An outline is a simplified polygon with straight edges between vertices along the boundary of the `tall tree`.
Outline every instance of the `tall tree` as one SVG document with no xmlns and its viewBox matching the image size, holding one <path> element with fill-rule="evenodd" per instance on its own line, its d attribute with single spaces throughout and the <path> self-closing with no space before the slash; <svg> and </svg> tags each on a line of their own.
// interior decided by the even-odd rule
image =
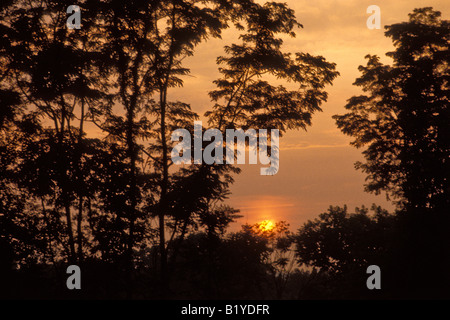
<svg viewBox="0 0 450 320">
<path fill-rule="evenodd" d="M 245 27 L 240 24 L 237 25 L 246 32 L 240 35 L 241 44 L 234 44 L 225 47 L 226 56 L 218 57 L 217 62 L 222 66 L 219 70 L 223 76 L 214 82 L 218 88 L 209 94 L 215 103 L 213 110 L 206 113 L 211 124 L 220 129 L 231 128 L 256 128 L 279 129 L 281 133 L 289 129 L 306 128 L 311 122 L 313 112 L 321 111 L 320 105 L 327 100 L 327 94 L 324 90 L 325 85 L 330 84 L 339 73 L 335 69 L 336 64 L 328 62 L 321 56 L 313 56 L 307 53 L 295 53 L 293 58 L 291 53 L 284 53 L 282 49 L 283 40 L 278 35 L 285 34 L 295 37 L 295 27 L 302 27 L 295 18 L 294 11 L 284 4 L 269 2 L 262 5 L 253 5 L 246 8 L 246 14 L 243 18 Z M 271 83 L 278 80 L 284 80 L 298 87 L 294 90 L 289 90 L 283 85 L 276 86 Z"/>
<path fill-rule="evenodd" d="M 209 36 L 219 36 L 222 28 L 226 27 L 221 3 L 214 1 L 153 1 L 124 4 L 118 1 L 98 1 L 100 16 L 98 31 L 106 40 L 103 50 L 110 53 L 110 67 L 114 92 L 113 101 L 124 108 L 125 116 L 117 115 L 110 105 L 106 105 L 96 114 L 104 117 L 104 122 L 99 125 L 112 137 L 125 146 L 130 171 L 127 196 L 129 204 L 127 216 L 129 233 L 128 254 L 131 266 L 133 252 L 136 222 L 144 219 L 144 206 L 147 213 L 158 218 L 159 226 L 160 267 L 163 283 L 167 283 L 167 224 L 166 217 L 171 215 L 173 205 L 169 203 L 168 196 L 171 186 L 174 186 L 169 174 L 170 161 L 169 156 L 171 131 L 180 127 L 192 126 L 191 122 L 197 117 L 187 104 L 180 102 L 171 102 L 168 98 L 168 88 L 183 85 L 180 76 L 190 72 L 180 64 L 184 58 L 193 54 L 194 47 Z M 137 165 L 141 165 L 153 176 L 145 186 L 151 189 L 149 197 L 152 201 L 146 206 L 139 205 L 143 189 L 137 186 L 141 173 Z M 180 183 L 181 175 L 172 178 L 176 183 Z M 92 6 L 97 6 L 95 1 Z"/>
<path fill-rule="evenodd" d="M 88 50 L 92 42 L 86 38 L 89 31 L 89 15 L 87 15 L 85 27 L 82 31 L 76 32 L 66 28 L 66 3 L 49 1 L 13 1 L 3 9 L 1 24 L 4 32 L 2 39 L 8 43 L 2 51 L 2 65 L 4 84 L 13 90 L 20 100 L 21 104 L 16 110 L 24 109 L 22 116 L 28 123 L 26 134 L 16 141 L 17 150 L 22 149 L 22 154 L 17 153 L 16 166 L 11 166 L 12 170 L 21 170 L 44 154 L 50 155 L 55 161 L 52 167 L 41 170 L 33 177 L 39 179 L 46 175 L 53 185 L 43 193 L 33 179 L 25 180 L 26 172 L 18 173 L 17 177 L 30 192 L 34 200 L 55 208 L 53 215 L 60 221 L 60 211 L 64 212 L 65 231 L 63 235 L 68 259 L 73 262 L 77 260 L 76 243 L 78 243 L 78 258 L 82 256 L 81 225 L 77 223 L 78 237 L 77 242 L 73 231 L 75 198 L 82 204 L 82 197 L 78 197 L 73 183 L 79 173 L 78 168 L 81 160 L 81 149 L 84 127 L 83 128 L 86 102 L 99 97 L 98 90 L 92 88 L 95 84 L 95 80 L 92 76 L 95 66 L 94 53 Z M 71 150 L 77 144 L 77 157 L 72 157 Z M 73 122 L 80 118 L 78 129 Z M 82 217 L 82 212 L 78 212 L 78 217 Z M 4 96 L 11 102 L 11 97 Z M 24 143 L 21 149 L 19 143 Z M 36 154 L 26 154 L 32 151 Z M 79 183 L 83 179 L 77 178 Z"/>
<path fill-rule="evenodd" d="M 346 107 L 350 112 L 346 114 L 334 116 L 338 127 L 345 133 L 355 138 L 352 144 L 357 147 L 367 147 L 363 152 L 366 162 L 358 162 L 355 166 L 367 174 L 367 190 L 373 192 L 385 191 L 406 206 L 417 211 L 437 210 L 446 211 L 450 205 L 450 156 L 449 121 L 450 117 L 449 102 L 449 51 L 450 21 L 440 19 L 441 13 L 428 7 L 414 10 L 409 16 L 409 21 L 387 26 L 386 36 L 391 37 L 396 49 L 386 54 L 394 60 L 392 65 L 382 64 L 377 56 L 371 55 L 365 56 L 368 60 L 367 66 L 359 66 L 362 75 L 354 84 L 361 87 L 366 94 L 350 98 Z"/>
<path fill-rule="evenodd" d="M 448 212 L 450 205 L 450 108 L 449 65 L 450 21 L 442 19 L 439 11 L 427 7 L 414 10 L 409 16 L 409 21 L 387 26 L 385 35 L 393 39 L 395 50 L 386 54 L 394 60 L 392 65 L 384 65 L 377 56 L 367 55 L 368 65 L 358 67 L 362 74 L 354 84 L 361 87 L 366 94 L 350 98 L 346 106 L 347 114 L 334 116 L 338 127 L 345 133 L 356 139 L 351 143 L 357 147 L 366 147 L 363 152 L 366 162 L 357 162 L 355 166 L 367 174 L 366 190 L 377 193 L 385 191 L 396 200 L 400 210 L 397 243 L 392 257 L 396 268 L 396 279 L 403 282 L 403 294 L 418 297 L 445 296 L 450 279 L 447 271 L 450 265 L 450 239 L 448 227 L 450 220 Z M 428 275 L 424 275 L 424 270 L 434 270 Z"/>
</svg>

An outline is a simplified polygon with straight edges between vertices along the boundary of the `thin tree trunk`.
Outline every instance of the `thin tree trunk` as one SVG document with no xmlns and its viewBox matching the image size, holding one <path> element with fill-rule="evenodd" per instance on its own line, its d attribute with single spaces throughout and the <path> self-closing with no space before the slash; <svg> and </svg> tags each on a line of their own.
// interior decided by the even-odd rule
<svg viewBox="0 0 450 320">
<path fill-rule="evenodd" d="M 130 110 L 128 113 L 128 127 L 127 140 L 128 150 L 127 150 L 130 161 L 131 170 L 130 174 L 131 176 L 129 196 L 130 201 L 129 220 L 129 234 L 127 246 L 127 250 L 128 266 L 130 272 L 133 267 L 133 251 L 134 239 L 135 223 L 136 215 L 137 193 L 136 166 L 135 148 L 133 136 L 133 125 L 134 113 Z"/>
<path fill-rule="evenodd" d="M 69 247 L 70 251 L 69 260 L 70 263 L 76 263 L 76 256 L 74 236 L 72 226 L 71 204 L 69 198 L 69 193 L 67 189 L 69 184 L 67 173 L 67 166 L 68 160 L 66 157 L 64 150 L 65 121 L 67 116 L 66 104 L 64 100 L 63 96 L 60 97 L 61 111 L 61 123 L 59 135 L 58 152 L 62 164 L 60 185 L 62 193 L 62 197 L 65 211 L 66 222 L 67 226 L 66 225 L 67 234 L 69 238 Z"/>
<path fill-rule="evenodd" d="M 161 187 L 161 200 L 160 198 L 161 205 L 159 215 L 159 235 L 160 261 L 162 287 L 164 291 L 164 296 L 168 291 L 168 283 L 167 260 L 167 254 L 165 244 L 165 221 L 166 199 L 167 192 L 168 186 L 168 174 L 167 151 L 166 130 L 165 118 L 166 114 L 166 91 L 162 90 L 160 93 L 161 115 L 161 134 L 163 166 L 163 179 Z"/>
<path fill-rule="evenodd" d="M 70 253 L 69 262 L 71 263 L 75 263 L 76 261 L 75 247 L 74 238 L 72 227 L 72 218 L 71 214 L 69 201 L 65 198 L 65 212 L 67 223 L 67 231 L 69 238 L 69 243 Z"/>
<path fill-rule="evenodd" d="M 84 183 L 84 179 L 83 172 L 81 168 L 82 144 L 84 124 L 85 106 L 85 101 L 82 97 L 81 106 L 81 111 L 79 132 L 77 148 L 78 148 L 78 178 L 80 182 L 79 186 Z M 80 264 L 83 260 L 83 249 L 82 242 L 83 236 L 82 231 L 83 209 L 83 204 L 84 198 L 83 200 L 82 190 L 78 190 L 80 191 L 79 198 L 78 210 L 77 223 L 77 233 L 78 259 Z"/>
<path fill-rule="evenodd" d="M 78 262 L 81 264 L 83 260 L 82 237 L 83 238 L 82 232 L 83 206 L 83 198 L 80 194 L 79 199 L 78 213 L 77 220 L 77 236 Z"/>
</svg>

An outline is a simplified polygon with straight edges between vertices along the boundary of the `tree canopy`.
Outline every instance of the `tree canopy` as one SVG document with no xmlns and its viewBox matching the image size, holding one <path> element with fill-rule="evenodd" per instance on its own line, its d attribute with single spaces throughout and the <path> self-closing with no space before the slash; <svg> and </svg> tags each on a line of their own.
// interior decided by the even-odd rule
<svg viewBox="0 0 450 320">
<path fill-rule="evenodd" d="M 448 210 L 450 203 L 450 187 L 448 178 L 450 173 L 449 104 L 449 51 L 450 21 L 441 19 L 441 13 L 428 7 L 414 10 L 409 16 L 409 21 L 386 26 L 386 36 L 391 38 L 396 49 L 386 54 L 394 60 L 392 65 L 384 65 L 377 56 L 367 55 L 367 65 L 358 67 L 362 74 L 353 84 L 361 87 L 365 94 L 349 98 L 346 107 L 348 114 L 333 116 L 342 132 L 355 138 L 352 144 L 359 148 L 366 148 L 363 152 L 366 162 L 357 162 L 356 167 L 367 174 L 367 190 L 373 192 L 385 191 L 402 205 L 422 211 L 431 210 Z"/>
</svg>

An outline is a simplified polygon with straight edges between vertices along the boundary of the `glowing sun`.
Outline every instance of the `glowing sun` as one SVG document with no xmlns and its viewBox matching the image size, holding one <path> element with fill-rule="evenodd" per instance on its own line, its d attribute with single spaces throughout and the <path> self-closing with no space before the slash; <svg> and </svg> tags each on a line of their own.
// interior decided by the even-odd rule
<svg viewBox="0 0 450 320">
<path fill-rule="evenodd" d="M 275 224 L 271 221 L 269 220 L 265 220 L 259 223 L 259 229 L 263 232 L 267 232 L 271 231 L 275 228 Z"/>
</svg>

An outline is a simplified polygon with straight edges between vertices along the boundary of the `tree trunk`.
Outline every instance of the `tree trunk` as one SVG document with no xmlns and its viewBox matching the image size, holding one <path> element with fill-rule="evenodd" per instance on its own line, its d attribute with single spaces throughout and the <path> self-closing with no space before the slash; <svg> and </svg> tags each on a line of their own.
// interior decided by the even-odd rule
<svg viewBox="0 0 450 320">
<path fill-rule="evenodd" d="M 166 89 L 160 92 L 161 118 L 161 134 L 163 166 L 163 178 L 161 188 L 160 208 L 159 217 L 159 238 L 161 278 L 161 282 L 163 293 L 163 297 L 167 296 L 168 288 L 167 256 L 165 244 L 165 221 L 166 199 L 167 192 L 168 186 L 168 165 L 167 152 L 166 129 L 165 119 L 166 113 Z"/>
</svg>

